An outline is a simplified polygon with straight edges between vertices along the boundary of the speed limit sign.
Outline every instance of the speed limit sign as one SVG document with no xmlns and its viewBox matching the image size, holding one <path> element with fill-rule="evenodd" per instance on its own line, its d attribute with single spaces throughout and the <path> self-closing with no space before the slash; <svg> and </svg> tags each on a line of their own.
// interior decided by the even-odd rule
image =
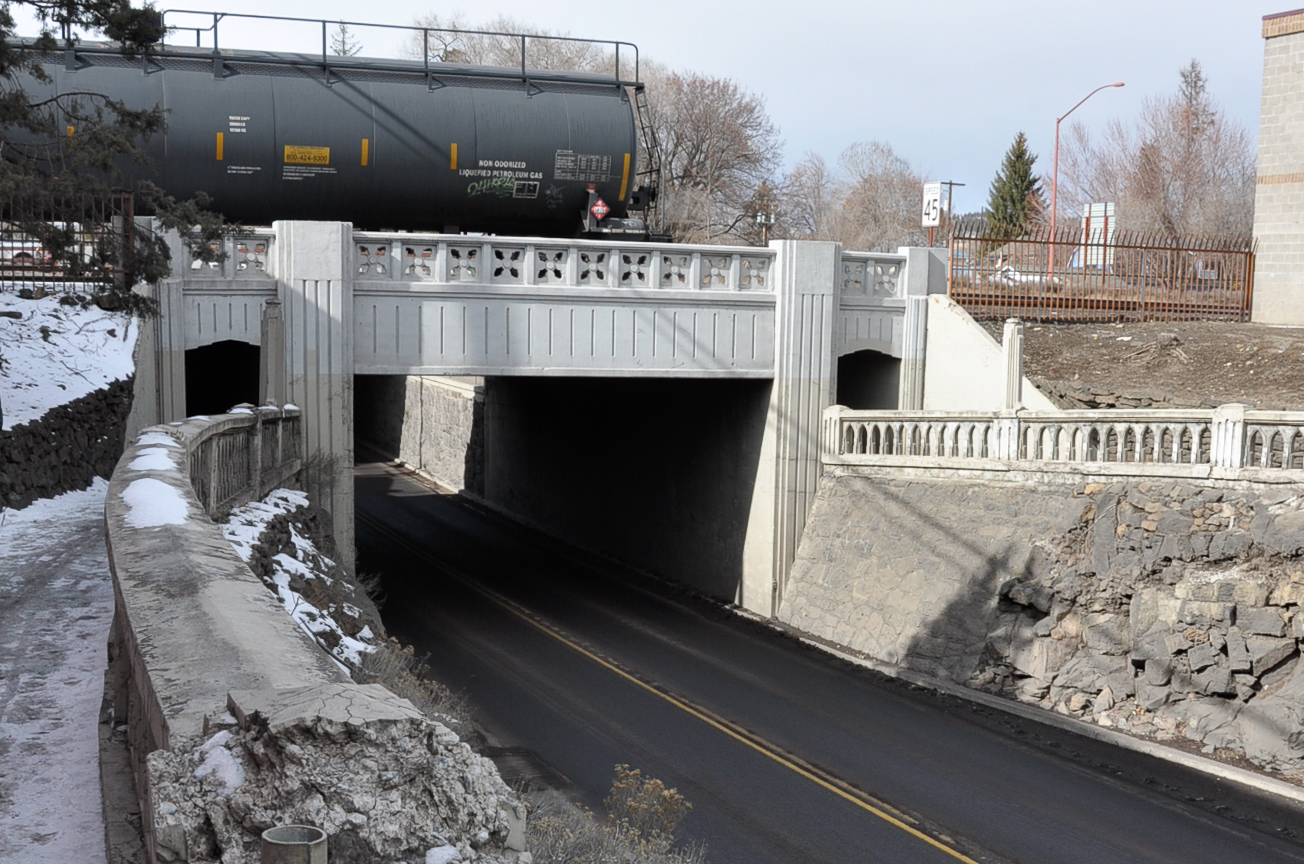
<svg viewBox="0 0 1304 864">
<path fill-rule="evenodd" d="M 930 182 L 923 185 L 923 201 L 921 227 L 935 227 L 940 225 L 940 214 L 941 182 Z"/>
</svg>

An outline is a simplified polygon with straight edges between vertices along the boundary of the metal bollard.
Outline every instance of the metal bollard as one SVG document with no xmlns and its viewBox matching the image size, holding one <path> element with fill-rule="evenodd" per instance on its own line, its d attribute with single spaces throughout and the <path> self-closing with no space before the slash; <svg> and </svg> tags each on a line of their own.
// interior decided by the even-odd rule
<svg viewBox="0 0 1304 864">
<path fill-rule="evenodd" d="M 268 829 L 261 833 L 261 864 L 327 864 L 327 835 L 319 828 L 300 825 L 287 825 Z"/>
</svg>

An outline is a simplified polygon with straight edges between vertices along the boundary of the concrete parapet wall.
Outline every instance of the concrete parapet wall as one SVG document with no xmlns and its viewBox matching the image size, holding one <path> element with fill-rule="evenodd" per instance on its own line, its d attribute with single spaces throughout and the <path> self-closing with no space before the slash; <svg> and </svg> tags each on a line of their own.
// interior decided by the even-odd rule
<svg viewBox="0 0 1304 864">
<path fill-rule="evenodd" d="M 170 748 L 174 740 L 202 735 L 206 721 L 224 715 L 230 690 L 274 690 L 349 680 L 292 620 L 238 556 L 204 509 L 191 486 L 190 458 L 209 425 L 237 420 L 230 415 L 210 421 L 195 419 L 179 425 L 151 427 L 126 447 L 110 482 L 105 507 L 107 539 L 116 600 L 111 652 L 116 684 L 115 716 L 126 719 L 138 787 L 143 801 L 149 800 L 145 759 L 150 751 Z M 150 808 L 144 805 L 146 845 L 155 861 Z"/>
</svg>

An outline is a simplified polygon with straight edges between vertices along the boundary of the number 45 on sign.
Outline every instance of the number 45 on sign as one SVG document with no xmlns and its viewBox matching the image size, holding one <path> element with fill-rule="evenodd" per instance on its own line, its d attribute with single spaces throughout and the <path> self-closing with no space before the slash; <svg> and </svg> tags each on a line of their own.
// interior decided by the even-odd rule
<svg viewBox="0 0 1304 864">
<path fill-rule="evenodd" d="M 923 201 L 921 227 L 935 227 L 940 225 L 940 212 L 941 182 L 931 182 L 923 185 Z"/>
</svg>

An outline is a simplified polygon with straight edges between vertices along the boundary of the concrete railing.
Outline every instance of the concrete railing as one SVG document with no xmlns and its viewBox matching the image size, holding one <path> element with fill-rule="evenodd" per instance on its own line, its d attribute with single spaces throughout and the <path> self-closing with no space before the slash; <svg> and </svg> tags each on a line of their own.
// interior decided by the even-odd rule
<svg viewBox="0 0 1304 864">
<path fill-rule="evenodd" d="M 866 298 L 879 300 L 904 297 L 905 278 L 908 255 L 901 253 L 872 253 L 848 251 L 841 252 L 839 279 L 840 296 L 844 298 Z"/>
<path fill-rule="evenodd" d="M 105 507 L 107 543 L 115 597 L 115 611 L 110 643 L 110 664 L 115 724 L 126 721 L 132 764 L 142 805 L 143 834 L 152 862 L 155 842 L 146 755 L 203 734 L 210 720 L 223 716 L 232 691 L 270 691 L 349 682 L 346 674 L 296 624 L 233 549 L 209 514 L 259 496 L 277 485 L 292 484 L 301 463 L 298 409 L 240 409 L 235 413 L 149 427 L 127 445 L 110 481 Z"/>
<path fill-rule="evenodd" d="M 1212 410 L 1092 410 L 1049 412 L 1015 411 L 1006 413 L 954 412 L 855 411 L 835 405 L 824 412 L 822 457 L 825 464 L 934 465 L 961 460 L 991 460 L 1022 463 L 1058 463 L 1064 465 L 1122 464 L 1141 473 L 1183 473 L 1203 475 L 1220 470 L 1304 471 L 1304 412 L 1255 411 L 1232 403 Z"/>
<path fill-rule="evenodd" d="M 775 255 L 773 249 L 763 248 L 581 240 L 551 240 L 540 238 L 469 238 L 464 236 L 422 235 L 353 232 L 356 281 L 391 281 L 454 285 L 464 284 L 546 286 L 674 290 L 773 292 L 772 271 Z"/>
<path fill-rule="evenodd" d="M 280 409 L 268 406 L 239 405 L 230 414 L 209 421 L 193 438 L 189 455 L 189 480 L 196 496 L 211 517 L 218 518 L 243 503 L 262 497 L 298 473 L 302 466 L 301 425 L 299 409 L 290 405 Z"/>
</svg>

